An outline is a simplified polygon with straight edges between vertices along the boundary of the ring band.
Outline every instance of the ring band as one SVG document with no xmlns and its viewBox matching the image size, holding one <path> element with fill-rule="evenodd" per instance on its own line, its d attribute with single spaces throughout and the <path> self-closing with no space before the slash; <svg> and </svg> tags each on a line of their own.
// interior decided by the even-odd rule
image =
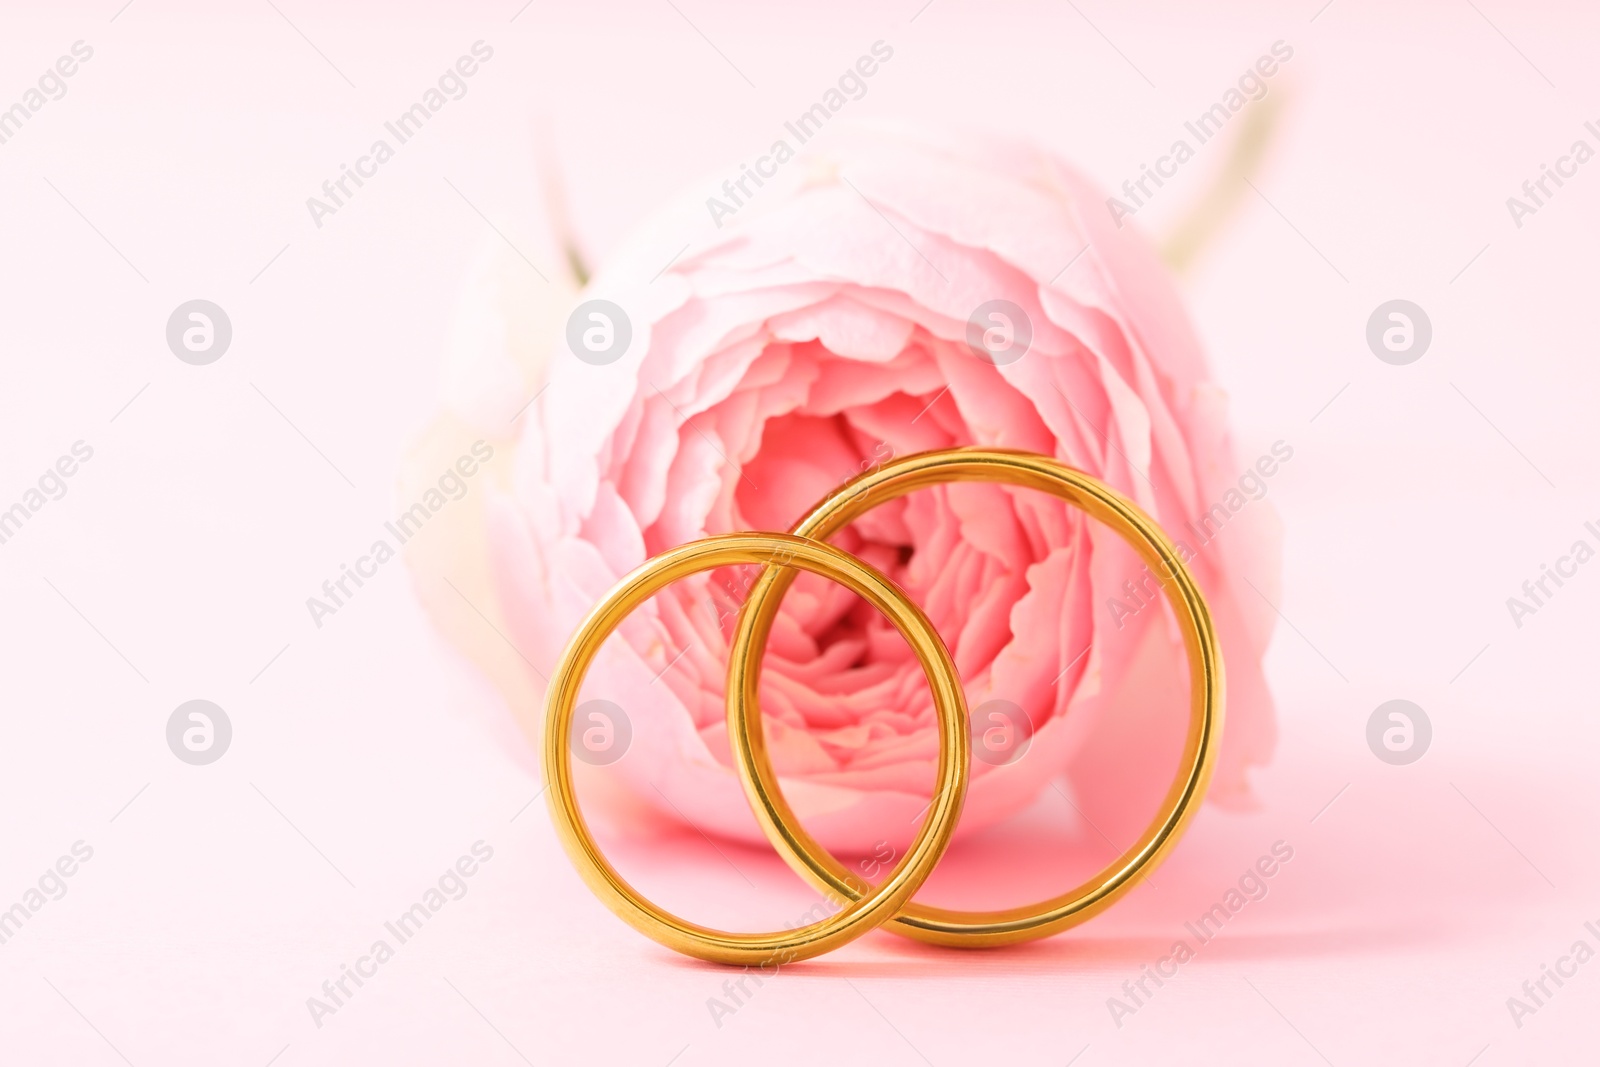
<svg viewBox="0 0 1600 1067">
<path fill-rule="evenodd" d="M 901 910 L 929 875 L 950 842 L 964 799 L 970 771 L 966 701 L 951 654 L 926 616 L 892 581 L 864 562 L 832 546 L 802 536 L 750 533 L 723 535 L 686 544 L 655 557 L 630 573 L 589 613 L 569 643 L 549 683 L 543 758 L 552 816 L 565 849 L 590 889 L 619 916 L 651 939 L 688 955 L 723 964 L 775 966 L 821 954 L 859 937 Z M 940 735 L 940 751 L 932 804 L 928 817 L 901 862 L 877 888 L 851 889 L 838 913 L 813 924 L 781 933 L 730 933 L 707 928 L 671 915 L 642 896 L 604 859 L 576 803 L 569 738 L 580 687 L 602 644 L 629 613 L 674 581 L 706 569 L 742 564 L 765 565 L 762 574 L 796 574 L 795 567 L 833 579 L 875 606 L 902 633 L 918 657 L 933 692 Z M 759 659 L 740 673 L 754 685 L 760 670 Z M 748 666 L 736 657 L 729 666 Z"/>
<path fill-rule="evenodd" d="M 1169 538 L 1136 505 L 1100 481 L 1039 454 L 1003 449 L 960 448 L 910 455 L 861 476 L 833 491 L 793 528 L 795 534 L 823 542 L 875 506 L 920 488 L 957 481 L 997 482 L 1044 491 L 1069 502 L 1116 531 L 1136 550 L 1160 583 L 1184 633 L 1191 678 L 1191 717 L 1180 767 L 1157 816 L 1137 842 L 1097 875 L 1062 895 L 1034 904 L 994 911 L 960 911 L 908 903 L 885 928 L 920 941 L 963 947 L 996 946 L 1044 937 L 1088 920 L 1121 898 L 1170 851 L 1198 807 L 1213 770 L 1223 717 L 1223 668 L 1212 621 L 1201 592 Z M 804 831 L 783 796 L 766 750 L 757 694 L 760 666 L 781 599 L 798 574 L 792 569 L 769 565 L 753 585 L 741 613 L 730 657 L 728 691 L 728 731 L 742 782 L 767 838 L 796 871 L 818 888 L 855 901 L 873 891 Z"/>
</svg>

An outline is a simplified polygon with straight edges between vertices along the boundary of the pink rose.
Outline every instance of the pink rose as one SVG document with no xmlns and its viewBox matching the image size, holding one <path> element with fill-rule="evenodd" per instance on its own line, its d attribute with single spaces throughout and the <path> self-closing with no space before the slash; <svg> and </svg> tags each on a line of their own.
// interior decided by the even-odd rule
<svg viewBox="0 0 1600 1067">
<path fill-rule="evenodd" d="M 1278 539 L 1259 468 L 1233 457 L 1218 391 L 1166 271 L 1135 230 L 1112 225 L 1099 192 L 1062 162 L 1023 144 L 927 141 L 892 132 L 828 129 L 825 138 L 713 209 L 696 197 L 615 258 L 577 300 L 607 300 L 623 310 L 632 338 L 613 362 L 602 361 L 621 323 L 579 315 L 577 330 L 597 329 L 578 353 L 564 338 L 550 359 L 546 390 L 522 418 L 511 483 L 486 505 L 491 572 L 511 638 L 530 663 L 547 674 L 578 621 L 619 577 L 659 551 L 714 532 L 787 529 L 828 489 L 891 456 L 970 443 L 1044 452 L 1110 482 L 1186 543 L 1219 625 L 1229 681 L 1226 732 L 1211 796 L 1226 803 L 1248 800 L 1247 769 L 1269 759 L 1276 731 L 1259 660 L 1273 624 Z M 1025 718 L 976 722 L 1027 747 L 1011 762 L 977 760 L 960 830 L 966 835 L 1026 807 L 1056 778 L 1083 790 L 1131 789 L 1135 779 L 1165 783 L 1187 708 L 1179 634 L 1141 589 L 1142 565 L 1117 536 L 1050 496 L 987 485 L 956 485 L 920 492 L 872 512 L 835 540 L 892 576 L 927 612 L 955 655 L 973 709 L 999 699 L 1024 710 Z M 843 854 L 905 843 L 926 800 L 937 742 L 927 684 L 904 642 L 881 618 L 831 583 L 807 574 L 787 596 L 766 657 L 762 692 L 770 749 L 797 814 L 824 845 Z M 704 574 L 676 586 L 631 619 L 592 672 L 584 697 L 614 701 L 631 720 L 631 749 L 615 766 L 640 800 L 707 833 L 761 840 L 729 759 L 722 695 L 739 574 Z M 1141 672 L 1167 670 L 1180 681 L 1160 691 L 1164 764 L 1129 746 L 1078 775 L 1086 740 L 1126 709 L 1136 657 Z"/>
</svg>

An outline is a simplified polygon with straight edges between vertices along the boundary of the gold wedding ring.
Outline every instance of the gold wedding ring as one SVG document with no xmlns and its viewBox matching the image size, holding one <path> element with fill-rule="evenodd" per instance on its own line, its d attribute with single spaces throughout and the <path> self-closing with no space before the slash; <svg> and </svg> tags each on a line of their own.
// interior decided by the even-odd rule
<svg viewBox="0 0 1600 1067">
<path fill-rule="evenodd" d="M 1097 915 L 1133 888 L 1172 848 L 1197 809 L 1213 770 L 1223 720 L 1223 668 L 1211 618 L 1202 594 L 1169 538 L 1132 502 L 1098 480 L 1039 454 L 1011 450 L 962 448 L 911 455 L 851 480 L 820 502 L 792 530 L 798 535 L 825 541 L 872 508 L 920 488 L 953 482 L 995 482 L 1043 491 L 1059 497 L 1112 528 L 1135 549 L 1162 586 L 1184 634 L 1191 677 L 1191 716 L 1179 770 L 1153 822 L 1132 846 L 1094 877 L 1061 895 L 1034 904 L 987 912 L 964 912 L 911 903 L 887 923 L 889 930 L 920 941 L 967 947 L 1003 945 L 1048 936 Z M 793 570 L 767 567 L 753 585 L 742 610 L 731 653 L 728 692 L 729 737 L 742 782 L 766 836 L 796 871 L 818 888 L 853 901 L 871 889 L 808 835 L 783 797 L 765 747 L 757 712 L 759 665 L 782 597 L 797 575 Z"/>
<path fill-rule="evenodd" d="M 568 644 L 548 688 L 544 757 L 550 809 L 564 846 L 587 884 L 614 912 L 649 937 L 688 955 L 725 964 L 775 966 L 830 951 L 879 925 L 916 940 L 966 947 L 1001 945 L 1047 936 L 1090 918 L 1122 897 L 1169 852 L 1198 807 L 1212 773 L 1222 726 L 1223 676 L 1219 648 L 1205 600 L 1172 542 L 1136 505 L 1098 480 L 1039 454 L 1001 449 L 959 448 L 907 456 L 854 479 L 825 497 L 789 534 L 729 534 L 697 541 L 656 556 L 628 575 L 591 611 Z M 1096 876 L 1051 900 L 997 911 L 967 912 L 913 904 L 911 898 L 941 858 L 953 834 L 967 788 L 969 736 L 964 694 L 950 653 L 922 611 L 889 579 L 859 559 L 823 542 L 869 509 L 919 488 L 959 481 L 995 482 L 1052 493 L 1112 528 L 1136 550 L 1162 587 L 1184 634 L 1191 679 L 1191 716 L 1180 767 L 1154 820 L 1138 841 Z M 763 567 L 741 611 L 730 657 L 727 691 L 728 728 L 735 764 L 760 825 L 788 864 L 842 907 L 831 917 L 796 930 L 769 934 L 728 933 L 700 926 L 665 912 L 629 886 L 599 851 L 576 803 L 568 741 L 579 689 L 602 644 L 626 615 L 672 582 L 708 568 L 753 563 Z M 941 741 L 933 795 L 925 820 L 900 864 L 876 888 L 857 877 L 806 833 L 783 797 L 766 751 L 758 700 L 761 659 L 782 598 L 801 569 L 831 578 L 871 603 L 904 635 L 916 654 L 932 689 Z"/>
<path fill-rule="evenodd" d="M 543 758 L 551 812 L 564 847 L 590 889 L 618 915 L 647 936 L 682 953 L 718 963 L 772 967 L 824 953 L 868 932 L 901 909 L 932 871 L 951 839 L 965 796 L 969 770 L 966 702 L 948 649 L 924 614 L 885 576 L 856 557 L 828 545 L 790 534 L 728 534 L 686 544 L 653 558 L 626 576 L 587 616 L 568 645 L 549 684 Z M 769 934 L 730 933 L 707 928 L 670 914 L 641 895 L 604 859 L 576 803 L 568 741 L 578 695 L 585 675 L 604 642 L 627 615 L 672 582 L 703 570 L 742 564 L 758 564 L 785 569 L 794 567 L 832 578 L 876 607 L 905 637 L 920 660 L 933 692 L 941 744 L 933 800 L 927 819 L 898 866 L 878 887 L 858 894 L 835 915 L 799 929 Z"/>
</svg>

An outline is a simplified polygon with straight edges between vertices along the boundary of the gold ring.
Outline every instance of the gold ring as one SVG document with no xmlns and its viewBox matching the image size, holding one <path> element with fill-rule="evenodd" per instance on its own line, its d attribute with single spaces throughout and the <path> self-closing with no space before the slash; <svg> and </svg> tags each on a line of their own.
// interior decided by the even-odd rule
<svg viewBox="0 0 1600 1067">
<path fill-rule="evenodd" d="M 543 758 L 552 816 L 565 849 L 590 889 L 619 916 L 650 938 L 687 955 L 723 964 L 777 966 L 823 953 L 865 934 L 901 910 L 937 864 L 952 837 L 965 796 L 969 771 L 965 696 L 951 655 L 927 617 L 884 575 L 850 554 L 804 536 L 747 533 L 718 536 L 689 543 L 655 557 L 630 573 L 589 613 L 566 648 L 549 684 Z M 839 912 L 814 924 L 779 933 L 732 933 L 706 928 L 669 914 L 639 894 L 606 860 L 593 838 L 576 803 L 568 741 L 582 680 L 602 645 L 624 617 L 670 583 L 705 569 L 742 564 L 764 565 L 763 576 L 778 571 L 793 575 L 795 567 L 831 578 L 871 603 L 902 633 L 919 658 L 933 692 L 940 733 L 940 754 L 930 814 L 901 862 L 879 886 L 852 893 Z M 760 670 L 757 660 L 754 669 L 740 673 L 754 681 Z"/>
<path fill-rule="evenodd" d="M 913 939 L 952 946 L 973 947 L 1003 945 L 1048 936 L 1093 917 L 1133 888 L 1173 847 L 1202 799 L 1213 769 L 1223 718 L 1223 667 L 1210 615 L 1202 594 L 1171 541 L 1136 505 L 1098 480 L 1039 454 L 1003 449 L 959 448 L 911 455 L 847 482 L 824 499 L 792 529 L 798 535 L 824 541 L 873 507 L 922 487 L 957 481 L 991 481 L 1052 493 L 1110 526 L 1134 548 L 1159 580 L 1184 632 L 1191 677 L 1191 718 L 1180 768 L 1154 821 L 1135 844 L 1096 876 L 1060 896 L 1036 903 L 997 911 L 965 912 L 909 903 L 885 928 Z M 736 766 L 766 836 L 798 873 L 822 890 L 856 901 L 874 891 L 808 835 L 783 797 L 765 747 L 757 694 L 760 665 L 781 598 L 797 576 L 795 570 L 768 566 L 753 585 L 741 614 L 731 652 L 728 688 L 728 727 Z"/>
</svg>

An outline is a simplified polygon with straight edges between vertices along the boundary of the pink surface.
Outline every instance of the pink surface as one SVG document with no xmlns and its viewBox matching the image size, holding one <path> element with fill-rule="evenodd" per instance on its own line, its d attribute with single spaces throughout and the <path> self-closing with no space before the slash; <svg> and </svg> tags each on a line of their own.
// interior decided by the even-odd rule
<svg viewBox="0 0 1600 1067">
<path fill-rule="evenodd" d="M 0 909 L 21 901 L 79 840 L 91 851 L 0 948 L 3 1063 L 612 1063 L 858 1062 L 1539 1064 L 1591 1060 L 1600 965 L 1580 964 L 1517 1019 L 1506 1004 L 1600 929 L 1592 567 L 1583 566 L 1517 626 L 1505 603 L 1599 523 L 1591 346 L 1596 177 L 1583 165 L 1517 226 L 1505 203 L 1588 133 L 1597 16 L 1560 6 L 1236 5 L 1218 13 L 1074 6 L 825 5 L 781 13 L 712 2 L 559 14 L 540 4 L 366 16 L 283 4 L 227 12 L 138 0 L 10 18 L 0 44 L 0 103 L 9 106 L 80 39 L 95 53 L 0 151 L 4 198 L 0 504 L 9 507 L 81 439 L 94 454 L 0 551 L 6 742 L 0 757 Z M 545 121 L 568 177 L 576 233 L 598 261 L 667 198 L 720 180 L 880 37 L 897 51 L 854 113 L 978 125 L 1037 138 L 1110 189 L 1137 175 L 1280 38 L 1295 50 L 1268 88 L 1286 100 L 1279 136 L 1236 213 L 1181 283 L 1231 410 L 1241 458 L 1287 440 L 1296 452 L 1270 486 L 1286 532 L 1282 618 L 1266 660 L 1281 736 L 1249 813 L 1207 808 L 1155 880 L 1093 923 L 1049 942 L 993 953 L 934 952 L 878 934 L 737 997 L 726 971 L 679 958 L 623 927 L 586 892 L 561 853 L 543 810 L 535 761 L 498 693 L 438 635 L 401 560 L 389 561 L 318 628 L 304 602 L 361 555 L 412 496 L 395 488 L 400 457 L 437 412 L 461 278 L 503 239 L 556 277 L 528 130 Z M 1017 902 L 1105 860 L 1130 830 L 1049 790 L 1026 813 L 959 846 L 928 892 L 936 899 Z M 814 899 L 772 854 L 682 834 L 651 840 L 611 833 L 621 867 L 692 917 L 751 927 L 793 921 Z M 495 49 L 466 89 L 318 229 L 304 203 L 480 38 Z M 440 909 L 318 1027 L 306 1005 L 444 877 Z M 197 297 L 218 302 L 233 320 L 232 348 L 206 368 L 178 362 L 162 334 L 174 306 Z M 224 758 L 201 768 L 175 760 L 163 733 L 175 706 L 199 697 L 226 708 L 235 736 Z M 1412 366 L 1380 363 L 1363 336 L 1374 307 L 1400 297 L 1427 309 L 1434 341 Z M 1434 739 L 1419 763 L 1390 767 L 1366 747 L 1368 716 L 1397 697 L 1426 709 Z M 1187 930 L 1280 841 L 1294 852 L 1206 945 Z M 1133 221 L 1169 233 L 1221 160 L 1201 151 Z M 1125 992 L 1180 939 L 1196 951 L 1149 995 Z"/>
</svg>

